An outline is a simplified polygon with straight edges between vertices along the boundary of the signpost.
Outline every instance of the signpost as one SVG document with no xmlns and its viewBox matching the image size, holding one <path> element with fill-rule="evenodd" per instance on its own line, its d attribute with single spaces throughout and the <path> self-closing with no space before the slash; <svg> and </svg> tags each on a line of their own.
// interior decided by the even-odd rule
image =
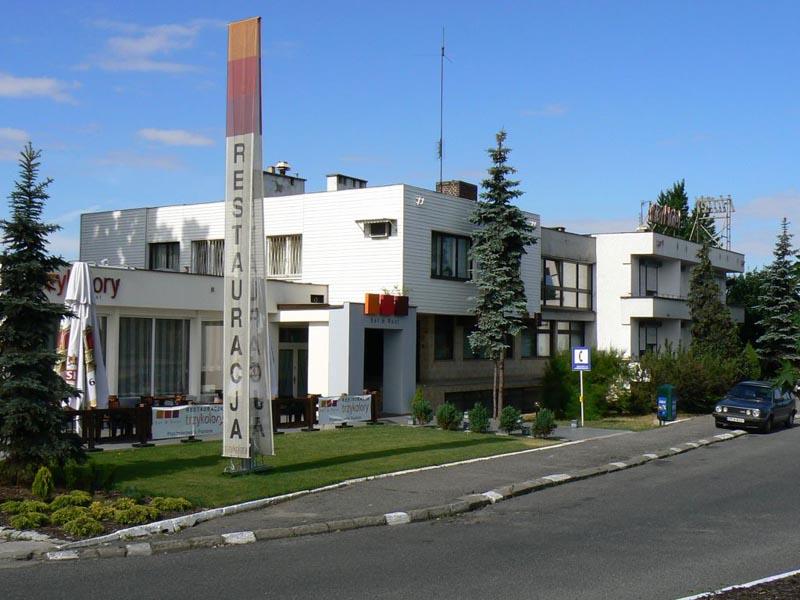
<svg viewBox="0 0 800 600">
<path fill-rule="evenodd" d="M 584 396 L 583 371 L 591 371 L 591 353 L 590 348 L 583 346 L 577 346 L 572 348 L 572 371 L 579 371 L 580 383 L 580 407 L 581 413 L 580 426 L 584 427 Z"/>
<path fill-rule="evenodd" d="M 226 472 L 241 473 L 253 471 L 260 466 L 257 462 L 261 457 L 274 454 L 273 444 L 269 376 L 265 268 L 265 248 L 263 202 L 261 98 L 261 26 L 260 17 L 229 24 L 226 141 L 225 256 L 223 348 L 224 398 L 223 429 L 223 456 L 233 459 Z"/>
</svg>

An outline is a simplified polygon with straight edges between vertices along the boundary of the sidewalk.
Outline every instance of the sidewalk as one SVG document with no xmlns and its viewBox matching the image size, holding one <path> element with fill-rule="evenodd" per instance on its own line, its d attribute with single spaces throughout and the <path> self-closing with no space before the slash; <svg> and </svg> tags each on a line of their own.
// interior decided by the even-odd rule
<svg viewBox="0 0 800 600">
<path fill-rule="evenodd" d="M 379 476 L 342 487 L 304 495 L 266 507 L 218 517 L 170 534 L 151 535 L 88 547 L 82 543 L 70 544 L 46 555 L 50 560 L 147 555 L 158 552 L 184 551 L 192 548 L 254 542 L 258 540 L 326 532 L 365 526 L 399 524 L 465 512 L 502 499 L 572 480 L 600 475 L 697 448 L 700 440 L 702 445 L 733 439 L 734 435 L 717 430 L 712 416 L 702 416 L 649 431 L 637 432 L 583 428 L 560 428 L 554 433 L 564 440 L 560 444 L 505 456 L 471 460 L 451 466 L 431 467 L 393 476 Z M 0 544 L 9 553 L 15 542 Z"/>
</svg>

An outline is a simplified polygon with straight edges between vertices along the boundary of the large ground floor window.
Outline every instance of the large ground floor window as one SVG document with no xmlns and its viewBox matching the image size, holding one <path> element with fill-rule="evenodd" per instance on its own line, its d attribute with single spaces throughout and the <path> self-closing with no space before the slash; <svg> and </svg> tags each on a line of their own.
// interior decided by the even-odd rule
<svg viewBox="0 0 800 600">
<path fill-rule="evenodd" d="M 201 334 L 201 393 L 205 399 L 213 399 L 222 389 L 222 357 L 223 335 L 223 321 L 209 321 L 202 323 Z"/>
<path fill-rule="evenodd" d="M 189 319 L 168 319 L 133 317 L 121 317 L 119 323 L 118 395 L 123 396 L 157 395 L 164 394 L 184 394 L 188 392 L 189 369 Z"/>
</svg>

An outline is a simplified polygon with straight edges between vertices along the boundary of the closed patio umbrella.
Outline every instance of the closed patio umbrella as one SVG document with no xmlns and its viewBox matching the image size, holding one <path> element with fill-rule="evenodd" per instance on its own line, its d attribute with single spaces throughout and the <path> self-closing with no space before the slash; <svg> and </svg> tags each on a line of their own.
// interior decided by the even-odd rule
<svg viewBox="0 0 800 600">
<path fill-rule="evenodd" d="M 60 324 L 57 350 L 60 356 L 55 368 L 65 381 L 81 391 L 81 395 L 69 399 L 69 404 L 73 409 L 108 408 L 108 386 L 102 352 L 94 292 L 88 264 L 84 262 L 76 262 L 72 265 L 65 296 L 65 306 L 73 313 L 73 317 L 64 317 Z"/>
</svg>

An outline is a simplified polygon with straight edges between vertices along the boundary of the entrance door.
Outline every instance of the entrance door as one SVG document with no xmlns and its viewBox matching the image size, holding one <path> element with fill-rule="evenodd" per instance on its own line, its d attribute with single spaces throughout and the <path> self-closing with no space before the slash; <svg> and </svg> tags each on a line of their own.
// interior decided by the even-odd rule
<svg viewBox="0 0 800 600">
<path fill-rule="evenodd" d="M 299 398 L 307 396 L 308 368 L 308 352 L 307 348 L 279 348 L 279 354 L 278 377 L 279 375 L 278 392 L 280 397 L 293 398 Z"/>
</svg>

